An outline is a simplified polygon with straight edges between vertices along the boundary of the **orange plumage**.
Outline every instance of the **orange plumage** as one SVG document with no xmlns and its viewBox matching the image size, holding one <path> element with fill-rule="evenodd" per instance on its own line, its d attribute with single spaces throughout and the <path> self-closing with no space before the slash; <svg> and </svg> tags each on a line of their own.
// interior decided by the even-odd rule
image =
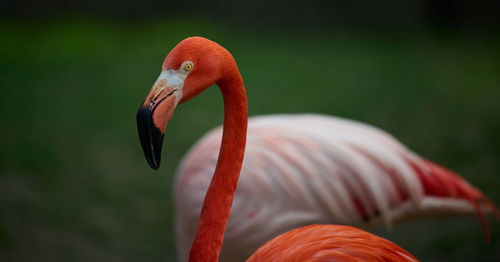
<svg viewBox="0 0 500 262">
<path fill-rule="evenodd" d="M 263 246 L 258 249 L 246 262 L 262 262 L 271 261 L 275 262 L 286 261 L 291 262 L 295 261 L 299 262 L 350 261 L 377 261 L 386 262 L 418 261 L 416 258 L 392 242 L 361 230 L 350 226 L 328 225 L 310 225 L 287 232 L 269 241 Z"/>
</svg>

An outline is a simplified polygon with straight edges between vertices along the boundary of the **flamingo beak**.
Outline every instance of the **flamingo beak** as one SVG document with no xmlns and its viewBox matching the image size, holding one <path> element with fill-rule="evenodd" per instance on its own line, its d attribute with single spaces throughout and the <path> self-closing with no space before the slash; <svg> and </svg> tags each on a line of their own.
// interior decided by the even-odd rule
<svg viewBox="0 0 500 262">
<path fill-rule="evenodd" d="M 162 143 L 166 128 L 167 125 L 173 113 L 178 101 L 176 94 L 177 88 L 174 88 L 168 85 L 165 79 L 158 79 L 145 99 L 139 108 L 137 114 L 137 124 L 140 141 L 147 161 L 153 169 L 158 170 L 160 164 Z"/>
</svg>

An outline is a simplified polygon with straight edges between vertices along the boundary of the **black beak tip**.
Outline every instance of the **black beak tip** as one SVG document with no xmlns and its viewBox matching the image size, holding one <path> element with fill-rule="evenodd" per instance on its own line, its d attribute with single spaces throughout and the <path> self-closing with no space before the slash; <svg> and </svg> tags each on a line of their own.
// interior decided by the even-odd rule
<svg viewBox="0 0 500 262">
<path fill-rule="evenodd" d="M 160 166 L 161 155 L 161 151 L 164 134 L 155 126 L 152 118 L 153 112 L 149 107 L 143 107 L 141 106 L 137 113 L 137 124 L 140 142 L 141 142 L 142 148 L 148 163 L 154 170 L 158 170 Z"/>
<path fill-rule="evenodd" d="M 160 165 L 160 163 L 155 161 L 155 160 L 148 158 L 147 159 L 148 163 L 152 169 L 157 170 L 159 169 Z"/>
</svg>

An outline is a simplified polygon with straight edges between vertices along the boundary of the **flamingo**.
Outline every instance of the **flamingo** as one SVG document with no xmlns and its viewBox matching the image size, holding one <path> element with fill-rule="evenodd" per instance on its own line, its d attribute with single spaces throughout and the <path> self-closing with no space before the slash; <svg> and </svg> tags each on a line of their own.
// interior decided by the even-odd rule
<svg viewBox="0 0 500 262">
<path fill-rule="evenodd" d="M 218 261 L 231 208 L 234 199 L 234 209 L 248 209 L 242 213 L 235 212 L 230 216 L 242 219 L 263 218 L 254 208 L 261 208 L 272 216 L 274 211 L 273 207 L 255 206 L 243 196 L 234 198 L 242 165 L 245 171 L 246 162 L 257 161 L 247 167 L 263 170 L 255 164 L 268 157 L 267 161 L 281 161 L 272 168 L 273 176 L 242 174 L 242 182 L 252 184 L 247 188 L 240 183 L 241 192 L 246 189 L 263 202 L 268 181 L 285 175 L 292 187 L 287 188 L 277 180 L 285 197 L 290 197 L 296 194 L 306 197 L 305 204 L 322 205 L 331 213 L 316 214 L 307 206 L 296 213 L 294 202 L 287 205 L 292 211 L 280 216 L 282 225 L 269 219 L 268 224 L 274 224 L 279 229 L 265 228 L 260 229 L 255 225 L 244 227 L 243 232 L 275 236 L 299 225 L 308 225 L 343 216 L 347 220 L 353 218 L 367 222 L 379 219 L 390 225 L 391 221 L 422 214 L 439 212 L 470 213 L 475 210 L 485 222 L 481 204 L 485 203 L 488 210 L 498 213 L 494 206 L 483 194 L 453 173 L 414 154 L 382 131 L 353 121 L 310 115 L 294 116 L 276 116 L 251 120 L 248 137 L 251 142 L 245 153 L 247 134 L 247 102 L 243 81 L 233 57 L 227 50 L 214 42 L 200 37 L 193 37 L 181 41 L 167 56 L 162 67 L 162 72 L 138 110 L 137 117 L 139 136 L 148 163 L 154 169 L 159 169 L 162 142 L 166 128 L 176 106 L 193 98 L 214 83 L 219 86 L 224 100 L 224 122 L 221 135 L 219 130 L 210 133 L 199 143 L 213 149 L 220 145 L 220 149 L 204 152 L 215 154 L 219 150 L 213 176 L 209 176 L 210 187 L 188 193 L 196 196 L 183 199 L 179 189 L 184 184 L 205 182 L 206 176 L 198 175 L 203 168 L 210 169 L 206 159 L 199 151 L 204 146 L 195 146 L 181 165 L 176 185 L 177 207 L 183 200 L 187 206 L 199 200 L 198 196 L 206 192 L 189 256 L 189 261 Z M 376 257 L 367 257 L 368 253 L 377 254 L 387 252 L 388 261 L 416 261 L 413 256 L 390 242 L 358 229 L 346 226 L 314 225 L 292 230 L 268 242 L 251 257 L 248 261 L 271 261 L 278 256 L 289 255 L 292 247 L 296 258 L 313 261 L 338 258 L 363 258 L 370 262 Z M 343 129 L 344 133 L 332 141 L 340 145 L 329 148 L 332 142 L 323 141 L 326 133 L 333 132 L 337 128 Z M 319 171 L 328 169 L 328 160 L 333 160 L 337 168 L 330 172 L 335 179 L 330 180 L 322 178 Z M 308 181 L 308 187 L 318 186 L 316 195 L 307 195 L 307 188 L 300 183 Z M 310 124 L 325 129 L 310 132 L 299 128 Z M 298 138 L 304 134 L 314 137 L 316 141 Z M 285 159 L 277 159 L 276 153 L 284 153 Z M 273 146 L 279 148 L 274 152 L 264 152 Z M 279 138 L 281 134 L 289 132 L 292 136 Z M 196 167 L 189 169 L 191 161 L 196 161 Z M 321 156 L 325 150 L 330 150 L 331 155 Z M 319 164 L 321 169 L 314 169 L 311 163 Z M 326 201 L 328 193 L 333 195 L 332 201 Z M 186 236 L 180 243 L 192 242 Z M 225 246 L 242 244 L 229 241 Z M 288 167 L 286 162 L 295 162 L 295 166 Z M 262 151 L 260 156 L 251 153 L 258 150 Z M 284 141 L 285 146 L 279 147 L 280 141 Z M 377 247 L 379 251 L 367 252 Z M 347 213 L 336 212 L 337 208 Z M 193 222 L 186 218 L 185 223 Z"/>
</svg>

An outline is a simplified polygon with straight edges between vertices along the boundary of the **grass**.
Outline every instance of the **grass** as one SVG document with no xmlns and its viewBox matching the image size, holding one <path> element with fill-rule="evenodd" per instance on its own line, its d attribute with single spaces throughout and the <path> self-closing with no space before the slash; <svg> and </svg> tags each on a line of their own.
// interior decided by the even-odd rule
<svg viewBox="0 0 500 262">
<path fill-rule="evenodd" d="M 455 170 L 481 189 L 496 202 L 500 204 L 500 103 L 500 38 L 488 34 L 462 35 L 372 33 L 286 32 L 226 26 L 205 21 L 174 20 L 134 24 L 79 20 L 34 24 L 1 22 L 0 49 L 0 146 L 0 261 L 173 261 L 175 257 L 175 239 L 173 229 L 171 191 L 176 165 L 187 150 L 203 133 L 222 122 L 222 100 L 214 87 L 188 104 L 178 107 L 167 131 L 161 170 L 155 173 L 148 167 L 139 145 L 135 123 L 135 112 L 159 73 L 164 57 L 175 44 L 187 36 L 202 35 L 217 41 L 233 53 L 244 78 L 248 94 L 250 115 L 278 113 L 316 112 L 352 118 L 378 126 L 392 133 L 416 152 Z M 478 221 L 474 218 L 452 218 L 405 223 L 391 232 L 375 231 L 399 244 L 424 261 L 465 260 L 497 261 L 500 256 L 500 224 L 490 219 L 493 239 L 488 246 L 483 243 Z"/>
</svg>

